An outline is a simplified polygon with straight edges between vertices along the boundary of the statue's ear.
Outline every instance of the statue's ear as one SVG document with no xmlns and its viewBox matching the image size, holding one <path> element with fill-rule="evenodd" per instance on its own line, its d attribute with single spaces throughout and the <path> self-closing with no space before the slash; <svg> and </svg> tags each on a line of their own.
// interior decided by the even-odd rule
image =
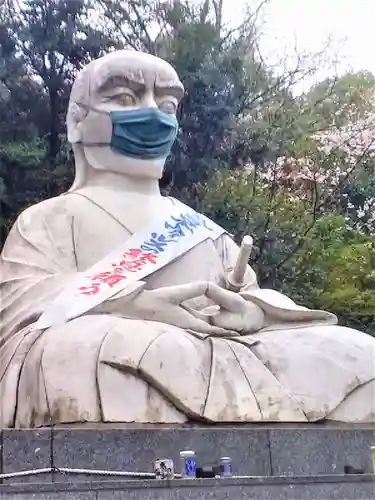
<svg viewBox="0 0 375 500">
<path fill-rule="evenodd" d="M 87 114 L 87 111 L 81 106 L 74 102 L 70 102 L 69 105 L 66 122 L 67 126 L 67 133 L 68 141 L 72 144 L 81 142 L 82 136 L 80 129 L 81 122 L 83 121 Z"/>
<path fill-rule="evenodd" d="M 89 65 L 79 73 L 72 87 L 66 120 L 68 141 L 73 144 L 79 143 L 81 139 L 80 125 L 86 116 L 88 112 L 84 106 L 81 106 L 77 103 L 86 103 L 90 95 L 90 65 Z"/>
</svg>

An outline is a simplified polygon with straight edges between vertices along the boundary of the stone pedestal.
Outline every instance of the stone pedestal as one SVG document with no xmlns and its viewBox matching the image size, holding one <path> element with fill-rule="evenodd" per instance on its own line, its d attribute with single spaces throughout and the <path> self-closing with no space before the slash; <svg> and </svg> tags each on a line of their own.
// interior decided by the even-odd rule
<svg viewBox="0 0 375 500">
<path fill-rule="evenodd" d="M 3 430 L 1 436 L 1 473 L 7 473 L 32 469 L 55 467 L 142 472 L 152 472 L 152 462 L 159 457 L 171 457 L 178 466 L 179 451 L 183 449 L 194 449 L 201 464 L 213 463 L 223 455 L 232 457 L 235 474 L 254 477 L 245 479 L 218 480 L 215 484 L 215 497 L 212 496 L 213 480 L 186 482 L 177 481 L 170 484 L 153 481 L 123 481 L 107 476 L 64 475 L 57 472 L 4 480 L 0 490 L 0 500 L 9 500 L 13 498 L 28 500 L 39 491 L 38 499 L 50 498 L 58 500 L 124 498 L 137 499 L 218 499 L 222 498 L 268 500 L 279 499 L 366 500 L 375 499 L 375 486 L 370 475 L 344 475 L 345 466 L 350 466 L 367 474 L 371 473 L 370 447 L 375 444 L 375 431 L 372 427 L 311 425 L 306 427 L 287 426 L 185 427 L 157 426 L 126 426 L 122 427 L 102 426 L 90 428 L 84 426 L 26 430 Z M 16 487 L 13 483 L 23 483 Z"/>
<path fill-rule="evenodd" d="M 190 481 L 177 480 L 170 483 L 158 481 L 122 481 L 67 483 L 24 484 L 13 486 L 0 486 L 0 500 L 7 500 L 145 500 L 296 500 L 373 500 L 375 496 L 375 476 L 338 476 L 321 476 L 274 478 L 222 479 L 218 480 L 210 479 Z"/>
</svg>

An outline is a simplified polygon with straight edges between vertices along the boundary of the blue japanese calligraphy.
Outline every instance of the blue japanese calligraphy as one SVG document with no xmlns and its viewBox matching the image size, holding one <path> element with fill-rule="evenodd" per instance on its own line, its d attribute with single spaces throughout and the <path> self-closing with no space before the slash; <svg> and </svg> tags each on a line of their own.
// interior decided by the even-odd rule
<svg viewBox="0 0 375 500">
<path fill-rule="evenodd" d="M 186 236 L 187 231 L 188 233 L 193 234 L 196 228 L 202 226 L 211 231 L 212 229 L 208 227 L 205 219 L 197 214 L 187 214 L 181 213 L 179 217 L 172 216 L 168 222 L 165 222 L 164 226 L 167 230 L 167 234 L 150 233 L 151 238 L 143 243 L 140 247 L 143 251 L 161 253 L 165 250 L 169 243 L 173 243 Z"/>
<path fill-rule="evenodd" d="M 163 234 L 158 235 L 157 233 L 151 233 L 151 238 L 149 241 L 145 241 L 140 247 L 140 248 L 145 251 L 158 252 L 156 253 L 164 252 L 164 248 L 168 245 L 168 243 L 174 241 L 170 239 L 169 239 Z"/>
</svg>

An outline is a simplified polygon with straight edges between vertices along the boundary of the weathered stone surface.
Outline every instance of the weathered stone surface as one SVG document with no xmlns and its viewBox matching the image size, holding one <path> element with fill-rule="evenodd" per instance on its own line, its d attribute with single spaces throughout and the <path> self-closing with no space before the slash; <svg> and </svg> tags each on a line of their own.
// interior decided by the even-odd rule
<svg viewBox="0 0 375 500">
<path fill-rule="evenodd" d="M 0 500 L 8 500 L 12 499 L 29 500 L 49 499 L 54 500 L 157 500 L 264 500 L 374 500 L 374 476 L 338 476 L 333 478 L 329 476 L 316 476 L 307 478 L 302 477 L 294 478 L 239 478 L 214 480 L 178 481 L 169 482 L 145 481 L 137 481 L 83 482 L 79 484 L 59 483 L 52 485 L 39 485 L 33 484 L 10 487 L 0 487 Z"/>
<path fill-rule="evenodd" d="M 54 462 L 57 467 L 85 468 L 94 469 L 107 469 L 140 472 L 151 472 L 153 461 L 158 458 L 168 457 L 174 459 L 177 469 L 179 466 L 179 451 L 186 449 L 192 449 L 196 451 L 198 459 L 204 464 L 208 464 L 218 460 L 222 456 L 232 456 L 235 472 L 241 475 L 270 475 L 268 432 L 262 429 L 204 428 L 180 428 L 105 430 L 55 430 L 53 443 L 54 449 Z"/>
<path fill-rule="evenodd" d="M 72 493 L 60 492 L 48 492 L 26 493 L 10 493 L 0 494 L 0 500 L 98 500 L 98 495 L 94 492 L 78 492 L 80 491 Z"/>
<path fill-rule="evenodd" d="M 269 434 L 272 465 L 272 474 L 276 476 L 283 475 L 295 475 L 344 474 L 344 467 L 348 465 L 367 473 L 371 472 L 370 448 L 375 441 L 375 430 L 370 428 L 366 429 L 351 429 L 327 428 L 316 426 L 315 428 L 295 429 L 270 429 Z"/>
<path fill-rule="evenodd" d="M 370 473 L 370 447 L 375 444 L 375 430 L 361 427 L 343 428 L 316 426 L 303 428 L 293 427 L 286 428 L 218 427 L 171 427 L 149 426 L 143 429 L 133 427 L 120 429 L 68 429 L 3 431 L 3 448 L 0 454 L 0 471 L 9 472 L 50 467 L 52 463 L 58 467 L 145 472 L 151 472 L 153 460 L 160 457 L 168 457 L 174 459 L 177 470 L 179 466 L 179 452 L 183 449 L 194 449 L 200 462 L 206 464 L 212 463 L 222 456 L 231 455 L 235 472 L 242 475 L 288 475 L 342 474 L 346 465 Z M 24 477 L 6 482 L 51 482 L 50 473 L 41 475 Z M 56 474 L 55 480 L 81 481 L 84 476 L 71 475 L 63 476 Z M 51 431 L 53 454 L 51 458 Z"/>
<path fill-rule="evenodd" d="M 3 471 L 3 432 L 1 428 L 0 430 L 0 473 L 4 472 Z M 2 479 L 0 479 L 0 486 L 3 482 Z"/>
<path fill-rule="evenodd" d="M 211 488 L 213 486 L 192 488 L 178 488 L 171 490 L 144 490 L 142 491 L 136 490 L 129 492 L 99 492 L 97 500 L 213 500 L 322 500 L 374 500 L 374 494 L 373 485 L 369 484 L 363 485 L 343 485 L 311 484 L 307 486 L 306 485 L 248 486 L 232 486 L 228 487 L 221 485 Z"/>
<path fill-rule="evenodd" d="M 41 430 L 3 430 L 2 473 L 8 473 L 36 469 L 51 468 L 52 449 L 51 436 L 51 429 L 45 429 Z M 51 475 L 48 473 L 42 475 L 26 476 L 15 479 L 5 479 L 3 483 L 26 482 L 32 482 L 51 481 Z"/>
</svg>

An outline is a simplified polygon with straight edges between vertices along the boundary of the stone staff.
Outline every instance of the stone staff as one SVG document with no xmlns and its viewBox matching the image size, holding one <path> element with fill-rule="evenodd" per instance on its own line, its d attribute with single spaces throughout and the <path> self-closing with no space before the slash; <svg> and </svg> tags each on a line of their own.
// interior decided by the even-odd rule
<svg viewBox="0 0 375 500">
<path fill-rule="evenodd" d="M 253 245 L 253 240 L 251 236 L 247 235 L 243 238 L 241 245 L 239 253 L 234 267 L 232 271 L 228 274 L 227 278 L 228 284 L 228 289 L 235 292 L 239 292 L 245 284 L 245 275 L 248 263 L 251 253 Z"/>
</svg>

